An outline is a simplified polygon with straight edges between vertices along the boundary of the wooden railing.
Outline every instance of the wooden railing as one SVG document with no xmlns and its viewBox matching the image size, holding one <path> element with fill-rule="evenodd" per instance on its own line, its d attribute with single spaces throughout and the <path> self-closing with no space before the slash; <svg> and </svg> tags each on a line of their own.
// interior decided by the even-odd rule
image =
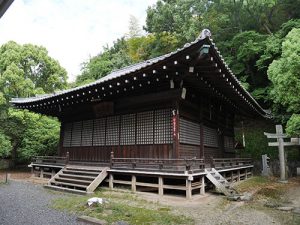
<svg viewBox="0 0 300 225">
<path fill-rule="evenodd" d="M 229 168 L 245 166 L 252 165 L 253 163 L 251 158 L 211 158 L 210 160 L 211 168 L 221 169 L 222 168 Z"/>
<path fill-rule="evenodd" d="M 204 161 L 203 159 L 168 159 L 146 158 L 117 158 L 111 157 L 110 165 L 112 169 L 131 169 L 140 170 L 159 171 L 172 172 L 172 171 L 176 172 L 195 171 L 204 170 L 205 166 Z"/>
<path fill-rule="evenodd" d="M 36 156 L 32 158 L 32 163 L 35 164 L 53 165 L 64 165 L 68 164 L 69 160 L 69 154 L 68 151 L 65 157 L 53 156 Z"/>
</svg>

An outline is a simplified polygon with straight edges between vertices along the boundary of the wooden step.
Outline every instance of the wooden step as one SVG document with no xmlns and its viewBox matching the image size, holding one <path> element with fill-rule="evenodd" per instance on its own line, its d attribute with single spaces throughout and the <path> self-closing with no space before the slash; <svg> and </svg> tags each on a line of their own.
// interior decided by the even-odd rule
<svg viewBox="0 0 300 225">
<path fill-rule="evenodd" d="M 43 187 L 51 190 L 66 192 L 76 194 L 85 195 L 89 194 L 93 194 L 92 192 L 82 191 L 84 190 L 73 189 L 57 186 L 50 185 L 46 185 Z"/>
<path fill-rule="evenodd" d="M 88 176 L 72 174 L 60 174 L 59 177 L 72 178 L 83 179 L 93 181 L 95 178 L 95 176 Z"/>
<path fill-rule="evenodd" d="M 57 185 L 62 185 L 72 187 L 77 187 L 86 189 L 88 186 L 89 185 L 81 185 L 72 183 L 64 182 L 57 181 L 53 181 L 52 180 L 51 185 L 59 186 Z"/>
<path fill-rule="evenodd" d="M 67 170 L 82 171 L 86 171 L 97 172 L 101 172 L 103 168 L 101 167 L 77 167 L 67 166 L 66 168 Z"/>
<path fill-rule="evenodd" d="M 95 177 L 101 172 L 96 172 L 84 171 L 80 171 L 68 170 L 64 170 L 63 173 L 66 174 L 86 174 L 95 175 Z"/>
<path fill-rule="evenodd" d="M 72 183 L 76 183 L 74 184 L 78 183 L 82 183 L 89 184 L 93 181 L 80 180 L 67 178 L 61 177 L 59 176 L 57 179 L 56 177 L 54 182 L 58 181 L 62 182 L 66 181 Z"/>
</svg>

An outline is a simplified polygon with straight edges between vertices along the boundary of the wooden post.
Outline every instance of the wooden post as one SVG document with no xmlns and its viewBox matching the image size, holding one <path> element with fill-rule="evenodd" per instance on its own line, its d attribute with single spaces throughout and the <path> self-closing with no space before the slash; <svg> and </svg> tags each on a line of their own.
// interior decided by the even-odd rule
<svg viewBox="0 0 300 225">
<path fill-rule="evenodd" d="M 172 158 L 179 158 L 179 128 L 180 130 L 179 123 L 179 105 L 177 101 L 175 101 L 173 105 L 174 105 L 174 109 L 172 111 L 172 127 L 173 145 Z"/>
<path fill-rule="evenodd" d="M 234 179 L 233 172 L 234 171 L 231 171 L 231 181 L 232 183 Z"/>
<path fill-rule="evenodd" d="M 131 186 L 132 191 L 135 192 L 136 192 L 136 176 L 134 175 L 132 175 Z"/>
<path fill-rule="evenodd" d="M 280 137 L 278 138 L 277 139 L 279 144 L 278 149 L 279 147 L 279 153 L 280 169 L 280 181 L 281 181 L 285 182 L 286 180 L 285 171 L 285 167 L 284 150 L 284 146 L 283 139 L 284 138 Z M 276 125 L 276 134 L 280 134 L 282 135 L 283 133 L 282 126 L 280 125 Z"/>
<path fill-rule="evenodd" d="M 245 181 L 248 177 L 247 172 L 247 168 L 245 168 Z"/>
<path fill-rule="evenodd" d="M 211 155 L 210 160 L 211 168 L 215 168 L 214 160 L 212 156 Z"/>
<path fill-rule="evenodd" d="M 158 188 L 158 192 L 160 196 L 163 196 L 164 192 L 163 185 L 163 177 L 159 176 L 158 179 L 158 183 L 159 187 Z"/>
<path fill-rule="evenodd" d="M 44 174 L 44 170 L 41 166 L 40 171 L 40 178 L 43 178 Z"/>
<path fill-rule="evenodd" d="M 191 179 L 190 181 L 187 177 L 186 182 L 186 197 L 187 199 L 191 199 L 192 195 L 192 187 L 191 182 L 192 184 Z"/>
<path fill-rule="evenodd" d="M 56 174 L 54 169 L 52 169 L 51 174 L 51 179 L 54 175 L 55 177 L 55 173 Z"/>
<path fill-rule="evenodd" d="M 113 165 L 114 153 L 115 152 L 111 151 L 110 163 L 110 167 L 111 169 Z"/>
<path fill-rule="evenodd" d="M 203 176 L 199 179 L 201 179 L 201 183 L 200 194 L 203 195 L 205 194 L 205 177 Z"/>
<path fill-rule="evenodd" d="M 113 179 L 113 174 L 109 174 L 109 188 L 112 189 L 113 189 L 113 181 L 114 177 Z"/>
<path fill-rule="evenodd" d="M 66 164 L 65 162 L 66 166 L 69 162 L 69 152 L 66 152 Z"/>
<path fill-rule="evenodd" d="M 237 181 L 240 181 L 240 170 L 237 170 Z"/>
</svg>

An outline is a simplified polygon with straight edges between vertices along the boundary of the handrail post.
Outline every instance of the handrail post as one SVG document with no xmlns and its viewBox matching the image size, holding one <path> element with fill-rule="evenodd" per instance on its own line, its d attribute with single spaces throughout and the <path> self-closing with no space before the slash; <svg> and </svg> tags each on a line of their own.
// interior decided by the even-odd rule
<svg viewBox="0 0 300 225">
<path fill-rule="evenodd" d="M 112 168 L 113 165 L 114 153 L 115 152 L 111 151 L 110 162 L 110 167 Z"/>
<path fill-rule="evenodd" d="M 210 157 L 211 163 L 211 168 L 214 168 L 215 167 L 214 162 L 214 160 L 212 156 Z"/>
<path fill-rule="evenodd" d="M 66 164 L 65 162 L 66 166 L 69 162 L 69 152 L 66 152 Z"/>
</svg>

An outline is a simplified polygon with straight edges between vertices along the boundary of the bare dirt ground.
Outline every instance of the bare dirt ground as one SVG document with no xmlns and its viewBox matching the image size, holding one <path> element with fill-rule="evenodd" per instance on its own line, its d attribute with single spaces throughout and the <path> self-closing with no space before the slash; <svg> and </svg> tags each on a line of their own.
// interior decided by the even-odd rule
<svg viewBox="0 0 300 225">
<path fill-rule="evenodd" d="M 229 201 L 224 196 L 213 194 L 208 192 L 203 196 L 199 195 L 190 200 L 186 200 L 185 198 L 165 195 L 164 197 L 160 197 L 156 194 L 146 193 L 140 193 L 134 194 L 137 198 L 156 203 L 160 205 L 171 207 L 172 212 L 178 215 L 184 215 L 193 219 L 195 224 L 208 225 L 274 225 L 296 225 L 300 224 L 300 177 L 295 178 L 290 178 L 288 184 L 277 183 L 276 179 L 257 181 L 253 178 L 239 183 L 235 187 L 241 192 L 247 192 L 253 194 L 253 200 L 245 202 L 239 201 Z M 11 171 L 11 179 L 19 180 L 41 184 L 45 183 L 46 179 L 32 178 L 29 172 Z M 294 213 L 290 210 L 284 211 L 277 209 L 280 206 L 293 207 Z M 0 182 L 5 177 L 3 171 L 0 171 Z M 127 194 L 132 194 L 129 190 Z M 115 190 L 113 194 L 117 194 Z M 118 193 L 122 196 L 122 192 Z"/>
<path fill-rule="evenodd" d="M 253 200 L 247 202 L 243 201 L 229 201 L 223 196 L 210 193 L 206 193 L 205 196 L 199 196 L 195 197 L 191 200 L 186 200 L 180 197 L 168 196 L 161 198 L 156 195 L 141 193 L 140 196 L 144 199 L 157 202 L 163 205 L 171 206 L 175 214 L 183 214 L 194 219 L 195 224 L 212 225 L 267 225 L 271 224 L 278 225 L 300 225 L 300 214 L 294 213 L 290 211 L 281 211 L 276 208 L 280 206 L 285 206 L 292 207 L 300 210 L 300 177 L 297 178 L 291 178 L 288 184 L 282 184 L 275 181 L 275 180 L 259 185 L 248 184 L 248 181 L 243 181 L 235 186 L 240 186 L 242 191 L 248 190 L 247 191 L 253 194 Z M 280 190 L 280 192 L 273 194 L 274 190 Z"/>
<path fill-rule="evenodd" d="M 0 170 L 0 183 L 3 182 L 5 182 L 6 178 L 6 173 L 8 177 L 8 180 L 13 180 L 20 181 L 29 182 L 37 184 L 43 184 L 47 183 L 47 179 L 43 179 L 35 177 L 33 177 L 29 170 L 25 169 L 19 169 L 15 170 L 10 170 L 8 171 L 4 170 Z"/>
</svg>

